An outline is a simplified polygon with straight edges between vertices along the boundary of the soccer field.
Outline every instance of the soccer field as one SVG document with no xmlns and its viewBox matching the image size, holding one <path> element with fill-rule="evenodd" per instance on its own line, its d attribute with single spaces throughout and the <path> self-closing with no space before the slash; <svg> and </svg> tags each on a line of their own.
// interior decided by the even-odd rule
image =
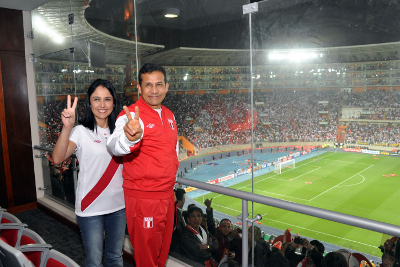
<svg viewBox="0 0 400 267">
<path fill-rule="evenodd" d="M 328 152 L 321 155 L 318 163 L 318 157 L 311 158 L 297 163 L 295 169 L 283 168 L 281 174 L 276 174 L 272 172 L 254 178 L 254 193 L 316 207 L 348 214 L 397 225 L 400 225 L 400 208 L 398 204 L 400 197 L 400 158 L 387 156 L 376 156 L 365 154 Z M 291 228 L 293 234 L 297 233 L 304 236 L 373 255 L 382 256 L 378 248 L 381 242 L 382 234 L 301 214 L 254 203 L 254 214 L 262 214 L 261 224 L 283 230 Z M 213 206 L 216 210 L 234 216 L 241 214 L 241 200 L 214 193 L 203 196 L 207 198 L 213 198 Z M 230 187 L 248 192 L 252 190 L 251 179 Z M 200 197 L 194 200 L 201 202 Z M 252 206 L 249 202 L 249 212 Z"/>
</svg>

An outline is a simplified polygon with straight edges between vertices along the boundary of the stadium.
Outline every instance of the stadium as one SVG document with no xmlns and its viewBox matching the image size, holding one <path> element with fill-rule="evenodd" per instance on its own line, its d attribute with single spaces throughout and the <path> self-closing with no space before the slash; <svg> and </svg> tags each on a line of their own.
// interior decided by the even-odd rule
<svg viewBox="0 0 400 267">
<path fill-rule="evenodd" d="M 137 72 L 144 63 L 153 62 L 162 65 L 167 72 L 168 92 L 162 104 L 174 113 L 179 135 L 179 166 L 177 177 L 233 189 L 276 199 L 354 216 L 396 226 L 400 225 L 400 213 L 397 207 L 400 169 L 400 45 L 395 12 L 400 6 L 393 1 L 299 1 L 295 3 L 272 1 L 220 1 L 185 4 L 180 1 L 141 1 L 119 0 L 114 3 L 105 0 L 69 1 L 54 0 L 44 2 L 30 11 L 28 18 L 35 36 L 31 42 L 31 58 L 27 58 L 27 113 L 31 127 L 34 163 L 30 187 L 47 189 L 35 189 L 30 201 L 76 225 L 74 208 L 79 162 L 73 157 L 54 165 L 51 152 L 61 132 L 60 114 L 67 105 L 67 95 L 78 95 L 77 118 L 84 117 L 86 92 L 90 84 L 97 78 L 110 80 L 116 88 L 120 111 L 139 100 Z M 320 241 L 325 245 L 325 253 L 342 249 L 362 254 L 371 262 L 382 263 L 382 251 L 378 248 L 390 235 L 252 202 L 249 206 L 249 219 L 261 214 L 262 219 L 255 223 L 263 232 L 263 238 L 268 242 L 290 230 L 292 235 Z M 176 187 L 186 189 L 184 211 L 191 203 L 206 211 L 205 200 L 211 198 L 215 224 L 228 217 L 236 228 L 244 228 L 238 216 L 242 214 L 242 199 L 228 196 L 177 182 Z M 16 213 L 25 211 L 4 198 L 0 205 Z M 127 235 L 124 250 L 132 257 L 133 250 Z M 177 19 L 164 20 L 167 11 L 177 11 Z M 246 13 L 241 6 L 258 7 L 256 12 Z M 5 188 L 12 191 L 10 183 Z"/>
</svg>

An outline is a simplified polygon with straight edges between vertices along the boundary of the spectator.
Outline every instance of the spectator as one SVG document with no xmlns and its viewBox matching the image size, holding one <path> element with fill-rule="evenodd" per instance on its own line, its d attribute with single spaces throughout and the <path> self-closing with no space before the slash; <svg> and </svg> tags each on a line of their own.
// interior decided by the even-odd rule
<svg viewBox="0 0 400 267">
<path fill-rule="evenodd" d="M 283 244 L 281 250 L 274 252 L 272 252 L 269 258 L 267 258 L 265 265 L 265 267 L 291 267 L 291 263 L 285 256 L 285 252 L 288 247 L 291 243 L 289 242 L 287 242 Z"/>
<path fill-rule="evenodd" d="M 185 190 L 181 188 L 177 188 L 175 191 L 175 195 L 177 200 L 176 203 L 176 224 L 172 237 L 170 249 L 170 252 L 174 252 L 180 254 L 180 236 L 182 232 L 186 225 L 185 221 L 182 215 L 183 210 L 182 209 L 185 202 L 185 195 L 186 191 Z"/>
<path fill-rule="evenodd" d="M 259 267 L 260 267 L 264 266 L 267 259 L 270 253 L 269 244 L 270 243 L 266 243 L 262 235 L 261 230 L 258 226 L 254 226 L 254 239 L 252 239 L 252 227 L 248 228 L 249 233 L 249 238 L 250 240 L 254 240 L 254 242 L 250 242 L 254 247 L 254 266 Z M 249 257 L 250 261 L 252 259 L 251 255 L 251 251 L 252 247 L 250 245 L 249 249 L 250 249 Z"/>
<path fill-rule="evenodd" d="M 205 206 L 206 204 L 207 223 L 207 227 L 209 232 L 213 235 L 215 235 L 215 223 L 213 215 L 213 209 L 211 206 L 212 202 L 212 198 L 210 199 L 207 198 L 204 202 Z"/>
<path fill-rule="evenodd" d="M 393 267 L 395 261 L 394 254 L 395 249 L 396 245 L 397 237 L 392 237 L 388 239 L 387 239 L 384 244 L 379 247 L 380 248 L 382 253 L 382 267 Z"/>
<path fill-rule="evenodd" d="M 322 264 L 323 267 L 348 267 L 348 264 L 346 259 L 344 255 L 338 252 L 329 252 L 324 258 Z"/>
<path fill-rule="evenodd" d="M 225 262 L 229 260 L 234 260 L 236 255 L 235 253 L 236 247 L 234 241 L 232 230 L 232 224 L 230 220 L 228 219 L 222 219 L 217 229 L 216 228 L 216 233 L 215 237 L 218 242 L 219 245 L 214 254 L 216 260 L 220 263 L 222 259 L 224 263 Z"/>
<path fill-rule="evenodd" d="M 304 238 L 296 237 L 294 242 L 291 242 L 291 244 L 288 248 L 285 253 L 286 258 L 287 258 L 291 261 L 293 266 L 302 267 L 311 267 L 315 266 L 317 267 L 321 267 L 322 265 L 323 254 L 325 249 L 323 244 L 317 240 L 313 240 L 310 242 Z M 294 250 L 301 245 L 297 243 L 302 243 L 302 251 L 301 255 L 297 255 Z M 296 240 L 300 240 L 300 242 L 296 243 Z"/>
<path fill-rule="evenodd" d="M 188 218 L 188 223 L 182 232 L 181 239 L 181 248 L 182 256 L 194 261 L 199 264 L 203 266 L 207 264 L 210 266 L 217 266 L 217 262 L 212 258 L 212 253 L 215 249 L 216 245 L 215 241 L 208 231 L 203 229 L 200 225 L 202 220 L 203 211 L 197 207 L 189 208 L 187 212 Z"/>
</svg>

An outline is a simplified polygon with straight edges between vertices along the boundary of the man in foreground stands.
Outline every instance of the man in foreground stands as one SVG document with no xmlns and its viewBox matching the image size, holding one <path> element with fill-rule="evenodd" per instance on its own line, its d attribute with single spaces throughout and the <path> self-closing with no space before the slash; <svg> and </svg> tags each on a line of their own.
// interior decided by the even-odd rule
<svg viewBox="0 0 400 267">
<path fill-rule="evenodd" d="M 185 190 L 181 188 L 177 188 L 175 191 L 175 195 L 177 200 L 176 203 L 176 226 L 173 232 L 171 244 L 170 249 L 170 253 L 174 253 L 173 252 L 178 254 L 178 257 L 180 254 L 180 236 L 182 232 L 182 231 L 186 226 L 186 224 L 182 214 L 183 210 L 182 211 L 185 201 Z"/>
<path fill-rule="evenodd" d="M 147 63 L 139 70 L 139 82 L 137 87 L 141 96 L 137 102 L 128 107 L 124 106 L 124 111 L 119 114 L 114 132 L 108 139 L 107 146 L 115 156 L 124 156 L 123 163 L 123 184 L 126 207 L 127 225 L 130 238 L 134 251 L 134 256 L 137 266 L 165 267 L 167 259 L 173 230 L 175 202 L 173 187 L 175 183 L 177 170 L 179 165 L 178 158 L 178 133 L 173 113 L 161 104 L 165 97 L 168 90 L 168 84 L 166 80 L 166 72 L 164 68 L 155 64 Z"/>
</svg>

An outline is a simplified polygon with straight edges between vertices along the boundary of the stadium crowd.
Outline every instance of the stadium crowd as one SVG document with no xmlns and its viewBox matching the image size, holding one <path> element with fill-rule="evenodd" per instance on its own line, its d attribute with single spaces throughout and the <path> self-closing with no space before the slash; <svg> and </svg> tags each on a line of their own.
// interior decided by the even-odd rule
<svg viewBox="0 0 400 267">
<path fill-rule="evenodd" d="M 375 263 L 359 253 L 356 255 L 344 249 L 331 252 L 327 252 L 323 243 L 318 240 L 309 240 L 297 234 L 292 234 L 290 228 L 279 236 L 265 234 L 257 224 L 244 229 L 240 223 L 233 224 L 227 217 L 219 221 L 214 218 L 211 198 L 204 201 L 205 211 L 194 204 L 187 205 L 187 210 L 182 210 L 185 203 L 185 190 L 181 188 L 175 188 L 177 212 L 176 226 L 171 243 L 170 255 L 192 266 L 241 266 L 243 262 L 242 245 L 247 242 L 249 250 L 247 257 L 249 266 L 253 265 L 257 267 L 325 267 L 372 266 L 393 267 L 395 262 L 394 253 L 397 238 L 391 236 L 376 248 L 382 251 L 381 263 Z M 243 231 L 248 231 L 248 240 L 243 240 Z"/>
<path fill-rule="evenodd" d="M 348 93 L 344 93 L 343 98 L 343 107 L 351 107 L 374 108 L 383 108 L 387 107 L 391 99 L 392 94 L 384 90 L 368 90 L 370 91 L 360 93 L 356 92 Z"/>
<path fill-rule="evenodd" d="M 254 130 L 255 142 L 286 142 L 293 141 L 308 142 L 334 140 L 337 135 L 337 130 L 340 111 L 340 104 L 343 96 L 343 106 L 361 107 L 372 112 L 366 119 L 381 120 L 398 120 L 400 116 L 400 110 L 396 108 L 398 104 L 399 95 L 384 91 L 370 91 L 362 93 L 343 93 L 333 90 L 325 90 L 321 91 L 279 91 L 255 92 L 253 97 L 256 113 L 253 114 L 257 124 Z M 163 103 L 175 113 L 179 133 L 184 136 L 199 149 L 218 146 L 247 144 L 251 141 L 250 118 L 250 94 L 244 94 L 232 93 L 228 94 L 216 94 L 188 95 L 168 94 Z M 60 131 L 59 116 L 65 104 L 64 100 L 38 102 L 38 118 L 40 122 L 40 141 L 43 146 L 53 147 Z M 380 127 L 369 124 L 364 125 L 353 123 L 348 129 L 347 140 L 351 142 L 355 141 L 395 143 L 399 142 L 398 134 L 400 130 L 395 126 L 388 126 Z M 127 97 L 119 97 L 120 109 L 124 105 L 130 105 L 133 101 Z M 84 100 L 80 100 L 78 104 L 78 114 L 81 115 L 84 107 Z M 230 126 L 242 124 L 236 131 L 232 131 Z"/>
<path fill-rule="evenodd" d="M 346 139 L 351 143 L 356 143 L 357 141 L 369 144 L 370 145 L 383 143 L 392 144 L 398 144 L 400 141 L 400 128 L 397 124 L 389 125 L 391 124 L 384 125 L 372 124 L 368 124 L 350 123 L 347 128 Z"/>
</svg>

